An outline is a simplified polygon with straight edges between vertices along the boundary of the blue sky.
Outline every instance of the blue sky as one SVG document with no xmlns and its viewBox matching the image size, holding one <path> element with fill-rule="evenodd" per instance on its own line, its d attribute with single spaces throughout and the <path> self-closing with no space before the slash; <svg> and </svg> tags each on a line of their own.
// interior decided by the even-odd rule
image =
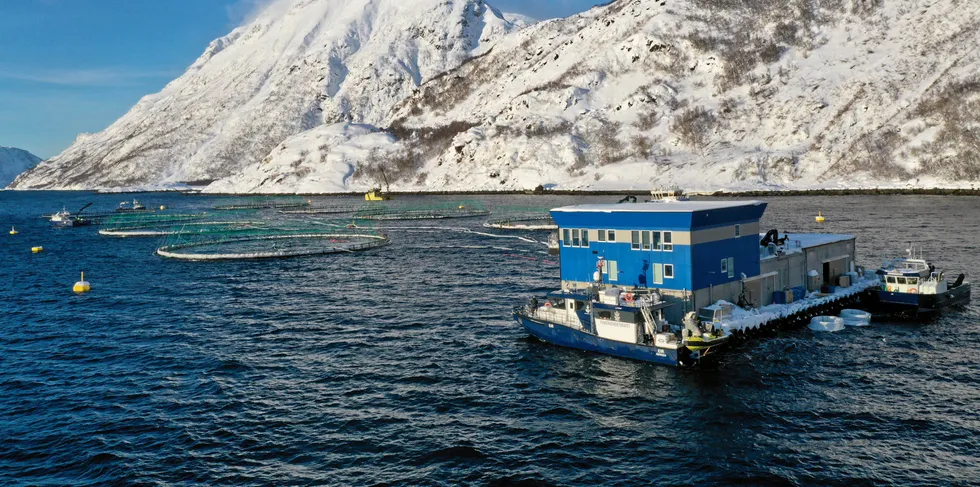
<svg viewBox="0 0 980 487">
<path fill-rule="evenodd" d="M 0 0 L 0 95 L 0 145 L 24 148 L 43 158 L 52 157 L 72 143 L 78 133 L 101 131 L 124 113 L 144 95 L 159 91 L 197 58 L 212 40 L 225 34 L 244 20 L 263 0 Z M 491 4 L 504 11 L 524 14 L 539 19 L 570 15 L 587 9 L 600 0 L 490 0 Z"/>
</svg>

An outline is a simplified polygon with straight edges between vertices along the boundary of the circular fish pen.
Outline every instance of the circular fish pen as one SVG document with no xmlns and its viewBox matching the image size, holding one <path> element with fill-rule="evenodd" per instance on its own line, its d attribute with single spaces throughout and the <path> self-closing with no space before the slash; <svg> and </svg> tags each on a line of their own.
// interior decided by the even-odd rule
<svg viewBox="0 0 980 487">
<path fill-rule="evenodd" d="M 358 213 L 355 218 L 359 219 L 377 221 L 414 220 L 425 220 L 479 217 L 489 215 L 490 211 L 479 209 L 458 209 L 446 209 L 442 210 L 436 209 L 406 210 L 388 210 Z"/>
<path fill-rule="evenodd" d="M 174 225 L 202 220 L 208 216 L 206 213 L 196 214 L 137 214 L 129 213 L 116 216 L 101 222 L 107 229 L 136 229 L 164 225 Z"/>
<path fill-rule="evenodd" d="M 258 235 L 225 238 L 173 244 L 161 247 L 156 250 L 157 254 L 166 258 L 195 261 L 273 259 L 365 251 L 387 245 L 390 239 L 384 235 L 345 233 L 298 233 L 300 234 Z"/>
<path fill-rule="evenodd" d="M 517 216 L 506 219 L 492 220 L 484 223 L 483 227 L 503 230 L 540 231 L 558 230 L 558 226 L 554 222 L 550 216 L 543 216 L 537 215 L 535 216 Z"/>
<path fill-rule="evenodd" d="M 278 212 L 282 214 L 293 215 L 337 214 L 347 214 L 365 211 L 369 211 L 371 210 L 363 205 L 347 205 L 345 206 L 313 207 L 298 209 L 283 209 Z"/>
<path fill-rule="evenodd" d="M 218 205 L 213 207 L 214 210 L 222 211 L 241 210 L 283 209 L 301 208 L 309 206 L 309 202 L 305 201 L 280 201 L 261 201 L 246 203 L 223 205 Z"/>
<path fill-rule="evenodd" d="M 222 234 L 252 231 L 263 226 L 266 222 L 256 221 L 217 221 L 215 222 L 190 222 L 179 224 L 162 225 L 158 224 L 138 226 L 105 228 L 99 230 L 99 234 L 104 236 L 125 238 L 142 237 L 150 237 L 211 234 Z"/>
</svg>

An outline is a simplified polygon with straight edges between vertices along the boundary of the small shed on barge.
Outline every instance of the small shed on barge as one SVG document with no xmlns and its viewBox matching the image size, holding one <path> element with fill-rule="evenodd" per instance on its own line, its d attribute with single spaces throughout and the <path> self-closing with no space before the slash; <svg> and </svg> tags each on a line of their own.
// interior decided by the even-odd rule
<svg viewBox="0 0 980 487">
<path fill-rule="evenodd" d="M 741 298 L 755 307 L 774 303 L 774 293 L 801 286 L 812 289 L 825 283 L 836 284 L 839 277 L 851 270 L 854 260 L 854 237 L 845 235 L 794 234 L 777 244 L 761 246 L 760 220 L 767 206 L 763 201 L 743 201 L 673 201 L 569 206 L 553 209 L 550 213 L 559 228 L 561 285 L 566 290 L 585 289 L 595 285 L 593 278 L 601 256 L 601 285 L 631 289 L 658 289 L 665 301 L 675 305 L 663 310 L 667 319 L 677 323 L 685 314 L 721 300 L 736 302 Z M 811 270 L 819 274 L 819 283 L 810 277 Z"/>
</svg>

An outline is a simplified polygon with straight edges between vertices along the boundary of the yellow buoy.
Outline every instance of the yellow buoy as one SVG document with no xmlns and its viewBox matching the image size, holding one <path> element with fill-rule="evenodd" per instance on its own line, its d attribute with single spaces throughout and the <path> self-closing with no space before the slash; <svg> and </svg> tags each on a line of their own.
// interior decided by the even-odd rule
<svg viewBox="0 0 980 487">
<path fill-rule="evenodd" d="M 825 217 L 821 215 L 823 213 L 818 211 L 818 215 L 814 218 L 817 223 L 821 223 L 825 222 Z"/>
<path fill-rule="evenodd" d="M 12 227 L 9 233 L 11 235 L 17 235 L 19 232 L 13 227 Z"/>
<path fill-rule="evenodd" d="M 459 207 L 457 208 L 461 209 L 465 209 L 465 205 L 459 205 Z"/>
<path fill-rule="evenodd" d="M 43 251 L 43 247 L 41 246 L 35 246 L 31 248 L 33 254 L 34 253 L 39 253 Z"/>
<path fill-rule="evenodd" d="M 78 293 L 85 293 L 90 291 L 91 287 L 89 282 L 85 281 L 84 272 L 81 272 L 81 280 L 75 283 L 73 287 L 73 292 Z"/>
<path fill-rule="evenodd" d="M 162 210 L 166 210 L 166 206 L 165 205 L 161 205 L 159 208 L 162 212 Z"/>
</svg>

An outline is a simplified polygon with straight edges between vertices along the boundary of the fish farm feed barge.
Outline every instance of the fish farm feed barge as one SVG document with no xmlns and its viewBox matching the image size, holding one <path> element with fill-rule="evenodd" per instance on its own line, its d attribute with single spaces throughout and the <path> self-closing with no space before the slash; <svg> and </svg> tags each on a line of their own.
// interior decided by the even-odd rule
<svg viewBox="0 0 980 487">
<path fill-rule="evenodd" d="M 760 221 L 767 205 L 760 201 L 704 201 L 664 200 L 651 202 L 568 206 L 550 211 L 559 229 L 559 246 L 561 289 L 514 309 L 514 318 L 533 336 L 547 343 L 632 359 L 677 366 L 697 364 L 718 355 L 732 339 L 739 339 L 767 329 L 805 323 L 815 317 L 858 306 L 881 282 L 873 272 L 865 272 L 855 265 L 855 236 L 824 234 L 781 235 L 776 230 L 760 233 Z"/>
</svg>

